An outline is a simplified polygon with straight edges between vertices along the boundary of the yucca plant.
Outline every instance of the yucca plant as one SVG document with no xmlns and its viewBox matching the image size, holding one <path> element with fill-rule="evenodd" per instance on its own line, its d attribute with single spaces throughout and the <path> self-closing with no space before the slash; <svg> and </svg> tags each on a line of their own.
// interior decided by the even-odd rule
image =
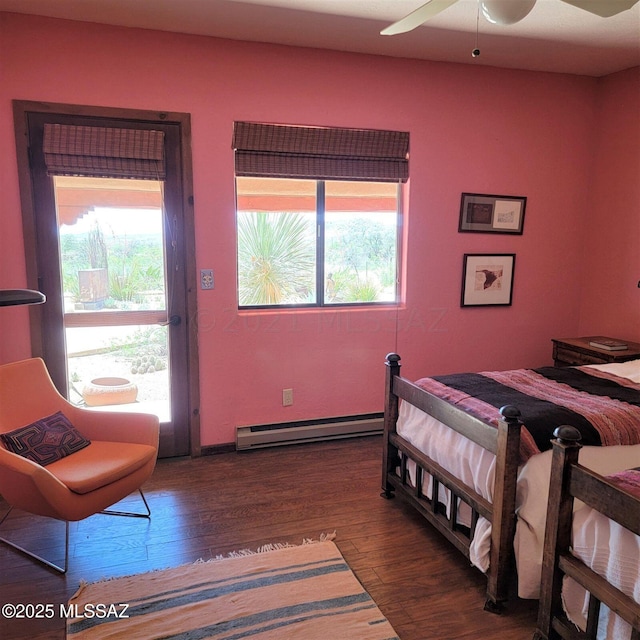
<svg viewBox="0 0 640 640">
<path fill-rule="evenodd" d="M 238 212 L 238 261 L 239 297 L 241 306 L 258 305 L 273 305 L 314 301 L 315 255 L 314 224 L 300 214 L 253 212 Z"/>
<path fill-rule="evenodd" d="M 327 292 L 326 300 L 330 303 L 352 303 L 375 302 L 379 300 L 381 290 L 372 277 L 365 276 L 363 281 L 355 270 L 347 269 L 342 269 L 329 274 L 331 285 L 332 296 Z"/>
<path fill-rule="evenodd" d="M 353 282 L 348 288 L 347 301 L 352 302 L 374 302 L 379 299 L 380 289 L 375 283 L 367 279 L 363 282 L 357 281 Z"/>
</svg>

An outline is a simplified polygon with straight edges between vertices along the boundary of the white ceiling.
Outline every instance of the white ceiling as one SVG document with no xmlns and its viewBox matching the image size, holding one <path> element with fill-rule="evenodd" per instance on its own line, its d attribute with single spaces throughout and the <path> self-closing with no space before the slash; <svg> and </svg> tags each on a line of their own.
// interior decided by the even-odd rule
<svg viewBox="0 0 640 640">
<path fill-rule="evenodd" d="M 530 14 L 519 23 L 508 26 L 493 25 L 482 18 L 477 22 L 477 0 L 461 0 L 412 32 L 394 36 L 380 36 L 380 30 L 424 4 L 423 0 L 0 0 L 0 11 L 32 14 L 83 21 L 221 37 L 225 38 L 411 58 L 598 76 L 640 65 L 640 2 L 629 10 L 609 18 L 602 18 L 558 0 L 538 0 Z M 479 57 L 473 58 L 470 53 L 476 47 L 476 24 L 479 30 L 478 39 Z"/>
</svg>

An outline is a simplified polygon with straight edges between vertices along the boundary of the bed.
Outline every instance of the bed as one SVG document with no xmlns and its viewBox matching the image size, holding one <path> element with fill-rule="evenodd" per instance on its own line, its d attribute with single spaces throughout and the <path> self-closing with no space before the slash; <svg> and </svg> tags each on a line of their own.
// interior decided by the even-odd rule
<svg viewBox="0 0 640 640">
<path fill-rule="evenodd" d="M 640 632 L 640 467 L 602 477 L 578 463 L 580 435 L 574 428 L 562 426 L 556 430 L 553 446 L 552 463 L 539 611 L 534 640 L 565 639 L 639 640 Z"/>
<path fill-rule="evenodd" d="M 555 428 L 561 424 L 573 424 L 583 431 L 583 463 L 599 473 L 607 474 L 640 465 L 640 360 L 619 364 L 561 368 L 542 368 L 552 381 L 543 381 L 542 401 L 527 396 L 527 379 L 537 377 L 541 369 L 469 374 L 473 385 L 486 374 L 497 385 L 489 389 L 490 401 L 480 400 L 480 390 L 456 379 L 452 388 L 448 376 L 409 381 L 400 375 L 400 356 L 390 353 L 387 358 L 382 479 L 383 497 L 399 496 L 406 500 L 487 576 L 486 610 L 501 612 L 517 574 L 517 594 L 523 598 L 538 598 L 551 459 L 550 442 Z M 563 398 L 572 375 L 595 381 L 596 393 L 577 391 L 578 397 Z M 588 408 L 596 427 L 584 418 L 582 404 Z M 614 384 L 613 398 L 602 393 Z M 528 427 L 523 427 L 521 408 Z M 534 421 L 539 428 L 533 437 Z M 554 412 L 546 414 L 548 404 Z"/>
</svg>

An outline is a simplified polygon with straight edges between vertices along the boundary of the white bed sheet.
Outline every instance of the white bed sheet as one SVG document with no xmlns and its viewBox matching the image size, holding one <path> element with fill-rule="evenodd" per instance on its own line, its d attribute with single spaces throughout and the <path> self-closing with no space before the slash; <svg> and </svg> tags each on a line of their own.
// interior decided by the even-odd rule
<svg viewBox="0 0 640 640">
<path fill-rule="evenodd" d="M 487 500 L 492 501 L 495 470 L 495 456 L 411 405 L 401 402 L 397 430 L 401 436 L 475 490 Z M 516 502 L 517 525 L 514 544 L 518 575 L 518 595 L 523 598 L 539 598 L 539 591 L 550 472 L 551 450 L 531 457 L 519 471 Z M 627 446 L 583 447 L 580 453 L 580 463 L 600 474 L 606 475 L 634 467 L 640 466 L 640 445 Z M 471 562 L 481 570 L 487 571 L 489 564 L 491 525 L 486 519 L 480 518 L 471 544 L 470 555 Z M 640 359 L 629 362 L 601 365 L 591 365 L 591 368 L 603 370 L 640 384 Z M 408 467 L 413 480 L 413 467 Z"/>
<path fill-rule="evenodd" d="M 572 546 L 574 555 L 580 559 L 589 567 L 634 600 L 640 603 L 640 537 L 593 509 L 583 504 L 574 514 Z M 588 596 L 586 591 L 568 576 L 563 583 L 563 605 L 568 617 L 583 630 L 585 629 L 588 609 Z M 631 636 L 631 626 L 604 606 L 600 614 L 597 637 L 609 640 L 628 640 Z"/>
</svg>

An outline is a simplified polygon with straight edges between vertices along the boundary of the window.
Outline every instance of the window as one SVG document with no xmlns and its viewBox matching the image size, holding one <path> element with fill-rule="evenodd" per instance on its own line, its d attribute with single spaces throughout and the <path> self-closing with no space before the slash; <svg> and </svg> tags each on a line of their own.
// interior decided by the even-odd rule
<svg viewBox="0 0 640 640">
<path fill-rule="evenodd" d="M 240 306 L 321 305 L 396 302 L 398 229 L 398 185 L 391 183 L 254 178 L 238 177 L 236 181 L 238 242 L 238 281 Z"/>
<path fill-rule="evenodd" d="M 234 148 L 236 152 L 236 194 L 239 306 L 243 308 L 394 303 L 397 299 L 401 183 L 408 178 L 408 134 L 400 132 L 294 127 L 237 122 L 234 132 Z"/>
</svg>

